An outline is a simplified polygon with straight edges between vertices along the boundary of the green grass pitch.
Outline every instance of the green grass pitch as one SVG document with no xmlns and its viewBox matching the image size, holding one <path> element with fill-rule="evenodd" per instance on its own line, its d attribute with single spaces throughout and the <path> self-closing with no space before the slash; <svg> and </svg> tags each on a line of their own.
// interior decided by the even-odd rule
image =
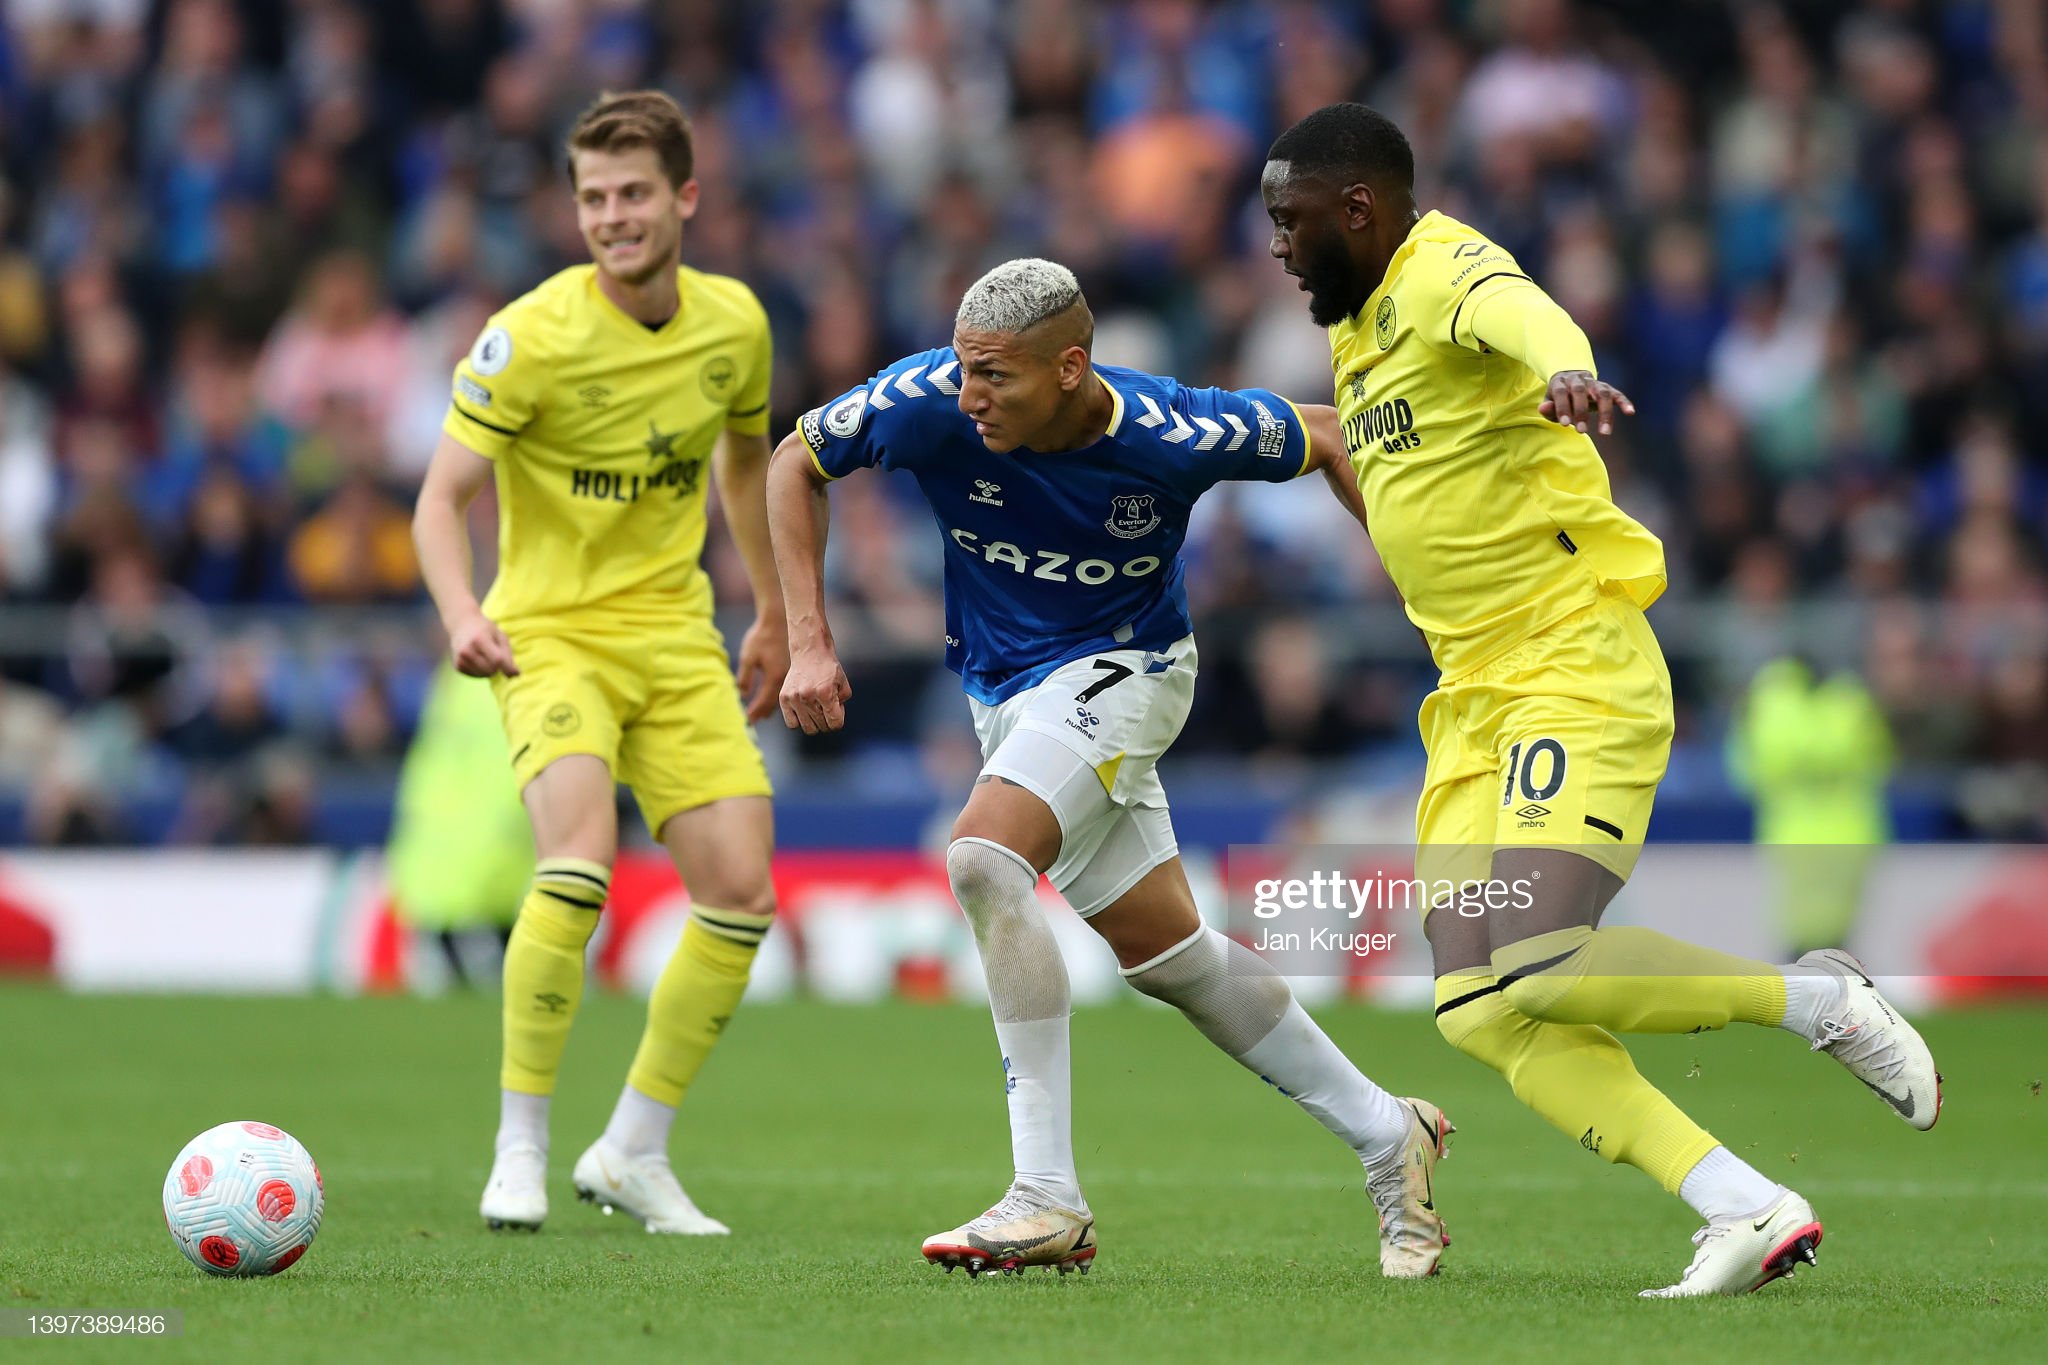
<svg viewBox="0 0 2048 1365">
<path fill-rule="evenodd" d="M 475 1213 L 495 1120 L 495 1000 L 90 998 L 15 986 L 0 994 L 0 1308 L 183 1309 L 185 1337 L 161 1343 L 9 1342 L 8 1359 L 555 1360 L 1387 1359 L 1408 1361 L 2037 1359 L 2048 1336 L 2048 1012 L 2012 1008 L 1943 1014 L 1922 1025 L 1947 1074 L 1947 1110 L 1934 1133 L 1912 1132 L 1838 1068 L 1775 1031 L 1632 1040 L 1641 1068 L 1739 1153 L 1811 1197 L 1828 1228 L 1819 1266 L 1743 1300 L 1639 1302 L 1635 1290 L 1672 1279 L 1689 1257 L 1693 1215 L 1633 1171 L 1609 1167 L 1520 1108 L 1497 1078 L 1442 1044 L 1425 1016 L 1343 1008 L 1322 1015 L 1338 1043 L 1384 1084 L 1442 1102 L 1460 1128 L 1437 1186 L 1455 1241 L 1436 1281 L 1391 1284 L 1377 1278 L 1374 1222 L 1352 1157 L 1288 1103 L 1219 1056 L 1170 1011 L 1127 1005 L 1075 1017 L 1077 1142 L 1103 1250 L 1090 1277 L 950 1278 L 920 1261 L 918 1241 L 992 1202 L 1009 1174 L 1000 1074 L 985 1011 L 963 1006 L 775 1004 L 743 1010 L 684 1110 L 674 1155 L 697 1201 L 737 1229 L 730 1239 L 660 1239 L 573 1200 L 567 1169 L 606 1116 L 640 1028 L 636 1001 L 593 997 L 576 1027 L 556 1108 L 551 1218 L 540 1235 L 488 1234 Z M 272 1281 L 209 1281 L 180 1258 L 159 1220 L 160 1181 L 182 1143 L 212 1123 L 247 1117 L 280 1123 L 309 1145 L 327 1176 L 326 1226 L 302 1264 Z"/>
</svg>

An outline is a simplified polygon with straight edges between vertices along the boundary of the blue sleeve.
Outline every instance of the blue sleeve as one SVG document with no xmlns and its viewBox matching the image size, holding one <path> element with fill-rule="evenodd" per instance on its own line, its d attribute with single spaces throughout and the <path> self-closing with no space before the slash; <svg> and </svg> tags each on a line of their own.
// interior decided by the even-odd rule
<svg viewBox="0 0 2048 1365">
<path fill-rule="evenodd" d="M 1207 485 L 1227 480 L 1286 482 L 1299 476 L 1307 470 L 1308 435 L 1299 412 L 1289 400 L 1263 388 L 1234 391 L 1211 388 L 1182 388 L 1179 393 L 1180 407 L 1200 435 L 1192 444 L 1197 473 Z"/>
<path fill-rule="evenodd" d="M 957 367 L 950 351 L 923 353 L 897 361 L 864 384 L 805 414 L 797 426 L 821 474 L 835 480 L 864 467 L 898 468 L 908 462 L 921 446 L 912 436 L 916 420 L 936 402 L 951 404 Z"/>
</svg>

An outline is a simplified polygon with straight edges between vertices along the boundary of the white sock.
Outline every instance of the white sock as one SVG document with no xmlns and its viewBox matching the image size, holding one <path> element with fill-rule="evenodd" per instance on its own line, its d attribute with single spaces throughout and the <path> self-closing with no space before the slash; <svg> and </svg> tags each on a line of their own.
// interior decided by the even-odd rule
<svg viewBox="0 0 2048 1365">
<path fill-rule="evenodd" d="M 949 882 L 974 934 L 988 989 L 991 1011 L 1003 1057 L 1016 1180 L 1067 1207 L 1087 1212 L 1075 1165 L 1071 1132 L 1070 989 L 1063 957 L 1036 897 L 1037 872 L 1015 852 L 993 842 L 970 836 L 955 841 L 948 849 Z"/>
<path fill-rule="evenodd" d="M 676 1107 L 664 1104 L 627 1085 L 623 1090 L 603 1135 L 611 1146 L 628 1155 L 666 1155 L 671 1127 L 677 1112 Z"/>
<path fill-rule="evenodd" d="M 1408 1112 L 1397 1099 L 1360 1072 L 1296 1001 L 1290 999 L 1288 1011 L 1266 1037 L 1251 1047 L 1237 1060 L 1287 1095 L 1324 1126 L 1351 1146 L 1363 1162 L 1371 1164 L 1397 1151 L 1408 1134 Z"/>
<path fill-rule="evenodd" d="M 537 1147 L 544 1153 L 549 1149 L 548 1125 L 551 1096 L 529 1094 L 501 1089 L 501 1118 L 495 1142 L 495 1151 L 501 1153 L 514 1146 L 529 1145 Z"/>
<path fill-rule="evenodd" d="M 1787 1004 L 1781 1027 L 1811 1042 L 1818 1037 L 1822 1017 L 1838 1006 L 1844 994 L 1841 978 L 1828 971 L 1798 964 L 1793 964 L 1779 968 L 1785 977 Z"/>
<path fill-rule="evenodd" d="M 1002 1050 L 1016 1180 L 1080 1212 L 1088 1211 L 1076 1175 L 1071 1129 L 1071 1069 L 1068 1018 L 1064 1017 L 1018 1022 L 996 1022 L 995 1029 Z"/>
<path fill-rule="evenodd" d="M 1762 1213 L 1786 1191 L 1734 1155 L 1724 1146 L 1716 1146 L 1684 1177 L 1679 1195 L 1707 1221 L 1723 1221 Z"/>
<path fill-rule="evenodd" d="M 1176 1006 L 1212 1043 L 1297 1103 L 1369 1163 L 1386 1154 L 1407 1137 L 1407 1115 L 1400 1102 L 1363 1075 L 1298 1004 L 1286 982 L 1257 954 L 1206 925 L 1172 948 L 1145 963 L 1120 971 L 1135 989 Z"/>
</svg>

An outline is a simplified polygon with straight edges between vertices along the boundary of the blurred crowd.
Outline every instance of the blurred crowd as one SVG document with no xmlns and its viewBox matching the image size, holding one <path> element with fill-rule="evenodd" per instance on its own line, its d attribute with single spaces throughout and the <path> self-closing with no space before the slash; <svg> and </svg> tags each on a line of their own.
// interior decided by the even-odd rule
<svg viewBox="0 0 2048 1365">
<path fill-rule="evenodd" d="M 0 32 L 0 604 L 0 666 L 0 780 L 29 790 L 28 833 L 51 842 L 119 838 L 122 794 L 167 779 L 184 791 L 175 839 L 302 839 L 322 773 L 389 773 L 412 730 L 436 653 L 408 537 L 409 501 L 444 412 L 450 369 L 493 308 L 582 256 L 558 149 L 566 123 L 599 89 L 659 84 L 693 114 L 703 205 L 686 232 L 686 259 L 750 283 L 774 322 L 776 430 L 899 354 L 941 342 L 963 286 L 1001 258 L 1045 253 L 1077 269 L 1097 313 L 1101 359 L 1328 401 L 1327 347 L 1267 251 L 1256 176 L 1270 137 L 1320 104 L 1361 97 L 1394 116 L 1416 147 L 1420 199 L 1493 235 L 1576 316 L 1641 415 L 1603 446 L 1620 501 L 1666 539 L 1683 738 L 1711 746 L 1755 668 L 1787 653 L 1861 673 L 1892 724 L 1907 771 L 1951 775 L 1958 830 L 2048 835 L 2048 8 L 2033 0 L 1849 0 L 1654 6 L 1587 0 L 1014 0 L 9 0 Z M 1276 768 L 1413 749 L 1412 707 L 1430 675 L 1411 634 L 1346 628 L 1392 598 L 1368 547 L 1329 500 L 1302 488 L 1236 486 L 1204 503 L 1189 558 L 1207 669 L 1185 747 Z M 805 753 L 817 759 L 957 750 L 959 703 L 936 672 L 938 543 L 909 491 L 873 477 L 837 487 L 829 582 L 863 633 L 855 732 Z M 303 607 L 383 608 L 373 629 L 303 628 Z M 745 603 L 745 575 L 717 533 L 708 557 L 724 602 Z"/>
</svg>

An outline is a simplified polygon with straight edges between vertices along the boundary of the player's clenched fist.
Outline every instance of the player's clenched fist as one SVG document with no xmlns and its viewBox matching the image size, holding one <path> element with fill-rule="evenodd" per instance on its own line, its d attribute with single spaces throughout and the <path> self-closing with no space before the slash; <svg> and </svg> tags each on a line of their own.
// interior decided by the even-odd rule
<svg viewBox="0 0 2048 1365">
<path fill-rule="evenodd" d="M 1634 416 L 1634 404 L 1625 394 L 1586 371 L 1566 370 L 1551 376 L 1546 396 L 1538 409 L 1544 417 L 1588 434 L 1596 417 L 1600 435 L 1611 434 L 1614 411 L 1618 408 L 1623 414 Z"/>
<path fill-rule="evenodd" d="M 845 718 L 845 703 L 851 696 L 851 686 L 835 652 L 827 650 L 806 650 L 794 655 L 779 697 L 786 725 L 809 734 L 825 733 L 841 728 Z"/>
<path fill-rule="evenodd" d="M 508 638 L 498 626 L 480 611 L 466 618 L 450 631 L 450 650 L 452 659 L 460 672 L 474 677 L 488 677 L 497 673 L 515 677 L 519 673 Z"/>
</svg>

